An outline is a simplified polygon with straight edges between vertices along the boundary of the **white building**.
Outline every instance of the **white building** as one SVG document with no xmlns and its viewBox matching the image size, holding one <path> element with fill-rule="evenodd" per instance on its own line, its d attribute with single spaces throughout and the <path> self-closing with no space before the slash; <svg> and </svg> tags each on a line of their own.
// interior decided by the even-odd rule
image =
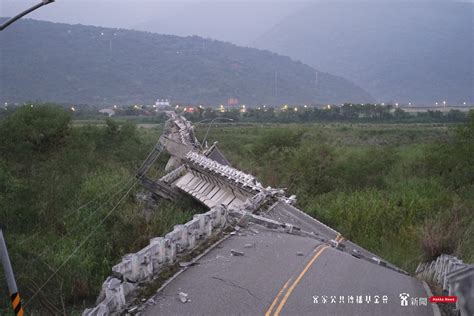
<svg viewBox="0 0 474 316">
<path fill-rule="evenodd" d="M 155 103 L 155 107 L 160 108 L 169 107 L 170 105 L 170 100 L 166 99 L 157 99 Z"/>
<path fill-rule="evenodd" d="M 114 109 L 107 108 L 99 110 L 99 113 L 103 114 L 107 114 L 110 117 L 114 115 L 115 115 L 115 111 Z"/>
</svg>

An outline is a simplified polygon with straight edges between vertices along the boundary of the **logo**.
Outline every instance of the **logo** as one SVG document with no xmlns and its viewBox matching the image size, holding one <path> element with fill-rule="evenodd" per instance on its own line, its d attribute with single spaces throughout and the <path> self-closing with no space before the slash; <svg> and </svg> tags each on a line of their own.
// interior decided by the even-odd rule
<svg viewBox="0 0 474 316">
<path fill-rule="evenodd" d="M 430 302 L 433 303 L 456 303 L 457 301 L 457 296 L 431 296 L 429 299 Z"/>
<path fill-rule="evenodd" d="M 399 296 L 401 300 L 401 306 L 408 306 L 408 299 L 410 296 L 410 294 L 406 293 L 403 293 L 399 294 Z"/>
</svg>

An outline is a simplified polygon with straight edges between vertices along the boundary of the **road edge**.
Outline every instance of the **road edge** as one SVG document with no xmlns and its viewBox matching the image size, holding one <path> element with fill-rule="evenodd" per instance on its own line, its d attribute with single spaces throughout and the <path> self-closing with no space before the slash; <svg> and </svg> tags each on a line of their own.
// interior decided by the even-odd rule
<svg viewBox="0 0 474 316">
<path fill-rule="evenodd" d="M 426 293 L 428 294 L 428 298 L 429 297 L 433 296 L 433 294 L 429 286 L 426 282 L 427 281 L 421 280 L 422 283 Z M 439 308 L 437 304 L 436 303 L 432 303 L 431 305 L 433 312 L 434 316 L 441 316 L 441 313 Z"/>
</svg>

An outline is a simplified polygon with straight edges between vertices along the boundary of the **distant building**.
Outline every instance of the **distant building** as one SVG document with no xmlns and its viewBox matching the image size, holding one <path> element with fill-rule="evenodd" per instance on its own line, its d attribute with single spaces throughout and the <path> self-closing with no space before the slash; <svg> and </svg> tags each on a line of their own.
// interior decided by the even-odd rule
<svg viewBox="0 0 474 316">
<path fill-rule="evenodd" d="M 158 108 L 162 108 L 169 107 L 170 105 L 170 100 L 168 99 L 157 99 L 155 103 L 155 107 Z"/>
<path fill-rule="evenodd" d="M 114 109 L 107 108 L 99 110 L 99 113 L 103 114 L 107 114 L 110 117 L 114 115 L 115 115 L 115 111 Z"/>
<path fill-rule="evenodd" d="M 229 100 L 228 98 L 227 105 L 230 106 L 234 106 L 238 105 L 239 101 L 238 98 L 230 98 Z"/>
</svg>

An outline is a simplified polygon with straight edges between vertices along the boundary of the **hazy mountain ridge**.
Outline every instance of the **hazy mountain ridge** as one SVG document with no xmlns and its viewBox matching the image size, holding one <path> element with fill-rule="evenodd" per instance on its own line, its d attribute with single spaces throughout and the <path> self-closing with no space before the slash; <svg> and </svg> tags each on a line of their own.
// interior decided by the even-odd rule
<svg viewBox="0 0 474 316">
<path fill-rule="evenodd" d="M 31 20 L 22 20 L 0 35 L 2 62 L 0 100 L 11 102 L 21 102 L 31 100 L 95 104 L 132 103 L 148 103 L 162 97 L 170 97 L 178 102 L 207 103 L 221 103 L 232 97 L 237 97 L 243 102 L 250 104 L 264 103 L 343 102 L 368 102 L 374 99 L 369 94 L 347 80 L 324 73 L 315 74 L 315 70 L 304 64 L 270 52 L 240 47 L 227 43 L 194 37 L 181 37 L 118 29 L 54 23 Z"/>
<path fill-rule="evenodd" d="M 316 68 L 350 79 L 369 91 L 380 101 L 391 101 L 431 104 L 445 100 L 452 103 L 474 102 L 474 54 L 473 45 L 474 31 L 473 26 L 474 4 L 465 2 L 404 2 L 330 3 L 322 2 L 310 5 L 296 14 L 282 21 L 269 32 L 253 43 L 255 47 L 274 51 L 302 61 Z"/>
<path fill-rule="evenodd" d="M 286 17 L 306 6 L 307 4 L 303 2 L 254 2 L 250 3 L 235 1 L 214 2 L 208 1 L 201 1 L 197 3 L 188 2 L 178 7 L 178 1 L 173 12 L 168 16 L 158 16 L 132 26 L 132 29 L 147 31 L 163 34 L 168 34 L 182 36 L 187 36 L 196 35 L 207 38 L 230 42 L 242 46 L 248 46 L 257 38 L 271 30 L 275 25 Z"/>
</svg>

